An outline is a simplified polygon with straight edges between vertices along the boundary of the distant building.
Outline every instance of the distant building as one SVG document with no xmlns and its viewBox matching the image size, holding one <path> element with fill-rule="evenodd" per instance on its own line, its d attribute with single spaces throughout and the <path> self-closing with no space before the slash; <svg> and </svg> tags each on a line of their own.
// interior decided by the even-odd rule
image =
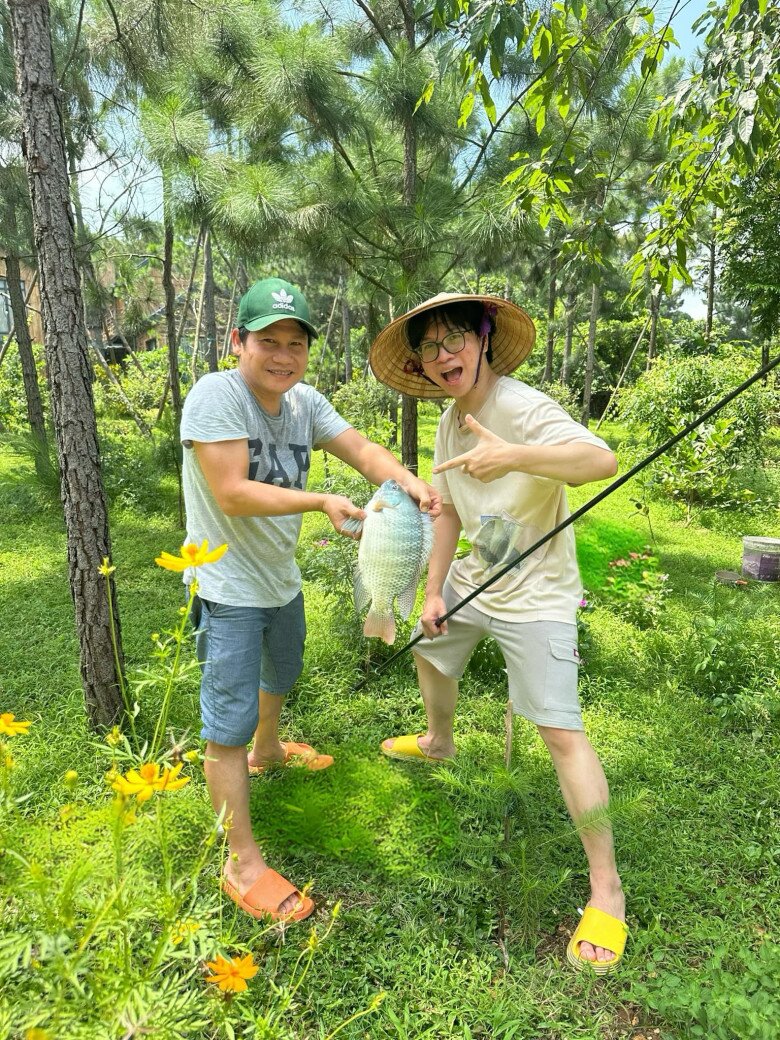
<svg viewBox="0 0 780 1040">
<path fill-rule="evenodd" d="M 32 285 L 32 289 L 27 306 L 27 313 L 31 336 L 34 341 L 43 342 L 43 332 L 41 316 L 41 305 L 37 282 L 34 271 L 20 261 L 22 294 L 26 297 Z M 4 340 L 12 330 L 13 322 L 6 272 L 5 257 L 0 254 L 0 341 Z"/>
</svg>

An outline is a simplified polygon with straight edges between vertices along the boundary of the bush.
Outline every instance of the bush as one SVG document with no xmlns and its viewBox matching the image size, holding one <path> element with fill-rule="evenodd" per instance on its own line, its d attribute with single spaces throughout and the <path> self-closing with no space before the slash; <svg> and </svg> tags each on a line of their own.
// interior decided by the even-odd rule
<svg viewBox="0 0 780 1040">
<path fill-rule="evenodd" d="M 391 407 L 397 406 L 398 394 L 373 378 L 358 379 L 339 387 L 332 395 L 331 402 L 340 414 L 351 423 L 367 438 L 388 447 L 392 444 L 395 434 L 394 424 L 390 418 Z"/>
<path fill-rule="evenodd" d="M 714 505 L 722 508 L 752 502 L 756 497 L 750 486 L 753 466 L 764 461 L 768 452 L 768 431 L 777 417 L 780 400 L 776 384 L 752 386 L 708 422 L 691 433 L 653 464 L 645 481 L 650 491 L 658 491 L 680 501 L 686 506 L 689 516 L 694 505 Z M 743 357 L 691 357 L 679 359 L 662 358 L 631 388 L 621 395 L 621 420 L 630 425 L 644 449 L 658 447 L 755 371 L 755 362 Z"/>
<path fill-rule="evenodd" d="M 756 371 L 757 358 L 715 357 L 659 358 L 647 372 L 630 388 L 620 393 L 621 420 L 641 431 L 648 446 L 657 447 Z M 732 463 L 763 460 L 766 452 L 765 441 L 767 432 L 780 413 L 780 397 L 776 384 L 755 384 L 718 413 L 717 422 L 726 420 L 733 435 L 723 450 L 723 458 Z M 701 432 L 693 432 L 692 438 L 700 438 Z"/>
</svg>

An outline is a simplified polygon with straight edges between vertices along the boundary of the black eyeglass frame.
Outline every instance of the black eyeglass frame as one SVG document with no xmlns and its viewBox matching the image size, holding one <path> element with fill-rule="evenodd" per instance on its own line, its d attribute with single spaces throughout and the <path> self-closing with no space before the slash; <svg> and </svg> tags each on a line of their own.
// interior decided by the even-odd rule
<svg viewBox="0 0 780 1040">
<path fill-rule="evenodd" d="M 445 335 L 441 340 L 422 340 L 414 352 L 424 363 L 430 363 L 437 360 L 441 348 L 444 347 L 447 352 L 454 355 L 461 352 L 466 347 L 466 331 L 462 330 L 452 330 Z M 447 345 L 447 340 L 458 340 L 459 338 L 460 342 L 458 346 L 451 345 Z M 435 348 L 435 353 L 431 356 L 426 356 L 426 347 L 429 353 L 431 348 Z"/>
</svg>

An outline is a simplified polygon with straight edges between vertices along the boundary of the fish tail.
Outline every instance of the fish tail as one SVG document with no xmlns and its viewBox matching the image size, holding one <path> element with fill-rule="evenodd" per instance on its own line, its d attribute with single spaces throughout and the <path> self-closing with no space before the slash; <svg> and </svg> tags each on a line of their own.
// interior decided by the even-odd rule
<svg viewBox="0 0 780 1040">
<path fill-rule="evenodd" d="M 365 620 L 363 632 L 366 637 L 377 637 L 381 639 L 390 646 L 395 641 L 396 629 L 394 617 L 392 613 L 379 613 L 372 605 Z"/>
</svg>

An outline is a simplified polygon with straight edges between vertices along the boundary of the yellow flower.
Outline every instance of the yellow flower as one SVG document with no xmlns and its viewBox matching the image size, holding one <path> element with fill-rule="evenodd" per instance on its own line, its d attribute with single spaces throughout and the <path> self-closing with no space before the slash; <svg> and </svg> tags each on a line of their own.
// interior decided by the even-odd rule
<svg viewBox="0 0 780 1040">
<path fill-rule="evenodd" d="M 214 974 L 206 976 L 206 982 L 215 984 L 221 991 L 234 993 L 241 992 L 247 989 L 246 980 L 254 977 L 259 969 L 254 963 L 252 955 L 249 954 L 242 958 L 234 957 L 228 960 L 218 955 L 215 961 L 205 964 Z"/>
<path fill-rule="evenodd" d="M 194 749 L 186 751 L 183 757 L 186 761 L 191 763 L 199 761 L 200 757 L 199 752 Z"/>
<path fill-rule="evenodd" d="M 145 763 L 137 769 L 129 769 L 126 775 L 117 775 L 111 785 L 113 790 L 126 797 L 135 797 L 139 803 L 144 802 L 153 796 L 156 791 L 171 790 L 179 789 L 189 782 L 189 777 L 179 779 L 178 775 L 182 768 L 181 763 L 172 768 L 164 767 L 161 773 L 161 766 L 156 763 Z"/>
<path fill-rule="evenodd" d="M 70 768 L 64 775 L 64 784 L 67 789 L 73 790 L 77 784 L 78 780 L 78 772 Z"/>
<path fill-rule="evenodd" d="M 108 557 L 104 557 L 102 563 L 98 569 L 100 574 L 107 578 L 117 570 L 115 566 L 111 565 Z"/>
<path fill-rule="evenodd" d="M 105 735 L 105 740 L 108 745 L 112 747 L 116 747 L 120 743 L 122 736 L 119 726 L 115 725 L 109 733 Z"/>
<path fill-rule="evenodd" d="M 7 712 L 0 714 L 0 735 L 13 736 L 26 735 L 31 723 L 28 721 L 21 721 L 15 720 L 15 714 Z"/>
<path fill-rule="evenodd" d="M 191 542 L 181 546 L 181 553 L 178 557 L 163 551 L 160 556 L 155 558 L 155 562 L 163 568 L 177 572 L 182 572 L 186 569 L 199 566 L 219 560 L 228 548 L 226 543 L 209 552 L 207 539 L 199 546 Z"/>
<path fill-rule="evenodd" d="M 5 769 L 10 770 L 15 767 L 16 763 L 11 754 L 7 752 L 4 757 L 3 762 Z"/>
<path fill-rule="evenodd" d="M 195 934 L 201 927 L 200 923 L 192 919 L 184 919 L 176 922 L 171 934 L 171 943 L 174 945 L 179 945 L 186 939 Z"/>
<path fill-rule="evenodd" d="M 172 768 L 165 767 L 159 781 L 159 790 L 176 790 L 181 788 L 189 782 L 190 778 L 186 777 L 179 778 L 179 774 L 183 767 L 183 763 L 179 763 Z"/>
<path fill-rule="evenodd" d="M 24 1035 L 25 1040 L 51 1040 L 51 1034 L 44 1030 L 36 1027 L 27 1029 Z"/>
</svg>

